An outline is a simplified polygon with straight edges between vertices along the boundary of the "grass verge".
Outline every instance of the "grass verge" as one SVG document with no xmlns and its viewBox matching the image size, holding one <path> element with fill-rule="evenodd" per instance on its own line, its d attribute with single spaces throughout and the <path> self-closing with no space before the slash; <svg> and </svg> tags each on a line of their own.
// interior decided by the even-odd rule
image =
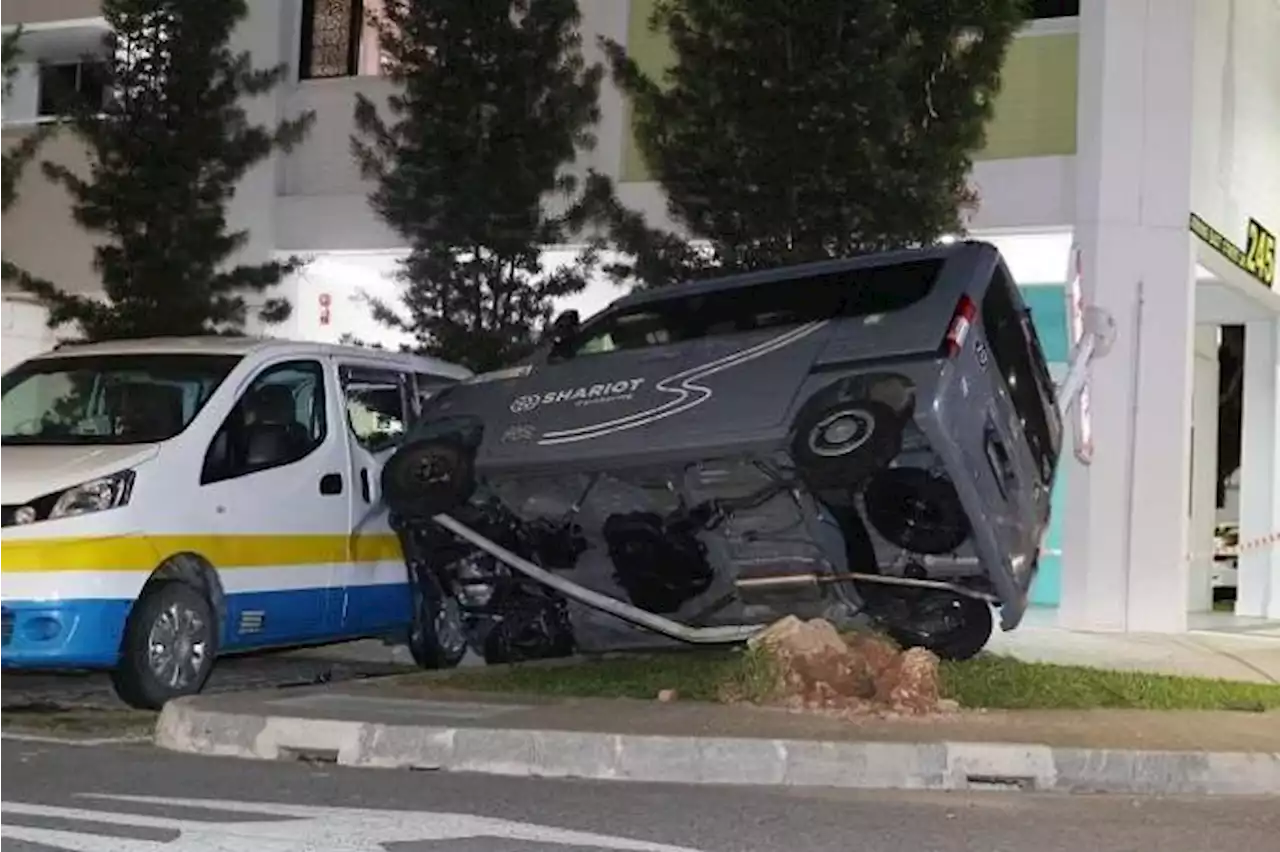
<svg viewBox="0 0 1280 852">
<path fill-rule="evenodd" d="M 1228 710 L 1258 712 L 1280 709 L 1280 685 L 1261 684 L 1022 662 L 996 655 L 982 655 L 966 662 L 943 662 L 940 673 L 943 697 L 957 701 L 961 707 L 1016 710 L 1051 709 Z M 532 694 L 549 696 L 652 699 L 663 689 L 675 690 L 681 700 L 718 701 L 733 699 L 757 701 L 767 698 L 774 680 L 769 661 L 755 653 L 720 650 L 648 654 L 588 661 L 574 665 L 513 667 L 455 671 L 429 682 L 462 690 Z"/>
<path fill-rule="evenodd" d="M 43 702 L 6 706 L 1 717 L 3 730 L 7 732 L 63 736 L 103 738 L 149 736 L 153 733 L 158 714 L 153 712 L 129 709 L 109 709 L 70 707 Z"/>
</svg>

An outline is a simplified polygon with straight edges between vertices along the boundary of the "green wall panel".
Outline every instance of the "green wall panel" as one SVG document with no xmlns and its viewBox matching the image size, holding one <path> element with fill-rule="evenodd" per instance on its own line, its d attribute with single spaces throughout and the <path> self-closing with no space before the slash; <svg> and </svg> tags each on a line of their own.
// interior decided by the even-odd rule
<svg viewBox="0 0 1280 852">
<path fill-rule="evenodd" d="M 987 145 L 974 156 L 979 160 L 1074 155 L 1076 150 L 1077 91 L 1078 83 L 1078 36 L 1074 33 L 1019 37 L 1010 47 L 1002 77 L 1002 89 L 995 103 L 993 117 L 987 128 Z"/>
</svg>

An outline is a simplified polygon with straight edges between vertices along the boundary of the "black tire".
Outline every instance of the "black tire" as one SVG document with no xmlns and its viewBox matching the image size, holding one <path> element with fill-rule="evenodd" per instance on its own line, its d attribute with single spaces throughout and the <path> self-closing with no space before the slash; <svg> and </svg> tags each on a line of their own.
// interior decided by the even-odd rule
<svg viewBox="0 0 1280 852">
<path fill-rule="evenodd" d="M 547 599 L 529 601 L 523 611 L 510 611 L 491 628 L 484 642 L 483 652 L 486 665 L 498 665 L 570 657 L 576 650 L 572 628 L 555 602 Z"/>
<path fill-rule="evenodd" d="M 859 399 L 808 407 L 800 413 L 794 424 L 791 448 L 793 461 L 808 486 L 814 489 L 839 488 L 857 490 L 877 471 L 885 467 L 901 450 L 905 417 L 881 401 Z"/>
<path fill-rule="evenodd" d="M 922 468 L 900 467 L 884 469 L 870 479 L 864 494 L 867 518 L 871 525 L 891 543 L 910 552 L 935 555 L 953 552 L 959 548 L 970 535 L 970 525 L 954 485 L 949 479 Z"/>
<path fill-rule="evenodd" d="M 424 576 L 412 584 L 414 613 L 408 644 L 411 656 L 419 667 L 429 670 L 451 669 L 458 666 L 467 654 L 468 644 L 460 605 L 455 596 L 445 594 L 429 571 L 423 570 Z"/>
<path fill-rule="evenodd" d="M 217 619 L 212 605 L 201 591 L 182 581 L 170 580 L 157 582 L 147 588 L 135 605 L 127 621 L 119 661 L 111 673 L 111 681 L 116 694 L 128 705 L 138 709 L 159 710 L 172 698 L 200 693 L 211 674 L 218 651 L 219 640 Z M 171 637 L 173 667 L 167 666 L 163 654 L 153 659 L 151 651 L 153 635 L 159 638 Z"/>
<path fill-rule="evenodd" d="M 475 490 L 474 469 L 471 454 L 457 443 L 443 440 L 430 440 L 403 446 L 392 455 L 382 470 L 381 483 L 383 498 L 392 512 L 407 518 L 423 518 L 450 511 L 467 501 Z"/>
<path fill-rule="evenodd" d="M 903 648 L 924 647 L 944 660 L 961 661 L 975 657 L 987 644 L 994 629 L 994 621 L 990 605 L 981 600 L 945 592 L 928 591 L 920 594 L 912 604 L 912 624 L 896 624 L 888 628 L 889 635 Z M 936 620 L 944 608 L 951 610 L 949 616 L 950 625 L 944 629 L 928 629 L 926 622 Z"/>
</svg>

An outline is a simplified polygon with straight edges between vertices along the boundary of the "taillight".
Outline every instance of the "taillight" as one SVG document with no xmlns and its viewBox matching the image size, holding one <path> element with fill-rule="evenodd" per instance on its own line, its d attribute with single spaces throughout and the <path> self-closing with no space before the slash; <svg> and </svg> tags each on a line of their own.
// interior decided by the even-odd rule
<svg viewBox="0 0 1280 852">
<path fill-rule="evenodd" d="M 954 358 L 961 351 L 973 324 L 976 314 L 976 307 L 969 295 L 962 295 L 958 302 L 945 338 L 945 345 L 948 357 Z"/>
</svg>

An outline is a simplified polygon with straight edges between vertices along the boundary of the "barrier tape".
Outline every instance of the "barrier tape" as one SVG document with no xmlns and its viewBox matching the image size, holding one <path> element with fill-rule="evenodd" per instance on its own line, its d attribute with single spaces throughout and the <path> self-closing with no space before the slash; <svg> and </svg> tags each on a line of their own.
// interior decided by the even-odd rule
<svg viewBox="0 0 1280 852">
<path fill-rule="evenodd" d="M 1188 561 L 1207 557 L 1218 558 L 1226 558 L 1237 557 L 1243 554 L 1261 550 L 1268 550 L 1280 545 L 1280 533 L 1273 533 L 1268 535 L 1238 543 L 1236 545 L 1217 548 L 1213 551 L 1205 553 L 1189 553 L 1185 556 Z"/>
</svg>

